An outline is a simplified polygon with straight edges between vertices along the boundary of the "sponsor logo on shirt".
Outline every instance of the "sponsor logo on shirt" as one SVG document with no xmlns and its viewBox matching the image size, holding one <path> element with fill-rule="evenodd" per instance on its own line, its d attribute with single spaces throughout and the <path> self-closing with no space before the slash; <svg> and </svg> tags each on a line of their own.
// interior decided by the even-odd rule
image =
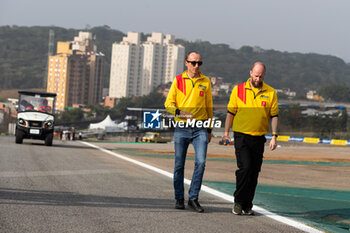
<svg viewBox="0 0 350 233">
<path fill-rule="evenodd" d="M 199 83 L 198 88 L 202 90 L 206 90 L 207 88 L 207 87 L 200 84 Z"/>
</svg>

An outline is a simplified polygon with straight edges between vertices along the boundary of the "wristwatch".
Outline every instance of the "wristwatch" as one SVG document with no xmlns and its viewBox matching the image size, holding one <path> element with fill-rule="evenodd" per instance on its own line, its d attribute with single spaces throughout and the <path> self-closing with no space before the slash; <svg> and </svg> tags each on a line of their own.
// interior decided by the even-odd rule
<svg viewBox="0 0 350 233">
<path fill-rule="evenodd" d="M 275 136 L 277 139 L 278 135 L 277 133 L 276 133 L 272 133 L 272 136 Z"/>
</svg>

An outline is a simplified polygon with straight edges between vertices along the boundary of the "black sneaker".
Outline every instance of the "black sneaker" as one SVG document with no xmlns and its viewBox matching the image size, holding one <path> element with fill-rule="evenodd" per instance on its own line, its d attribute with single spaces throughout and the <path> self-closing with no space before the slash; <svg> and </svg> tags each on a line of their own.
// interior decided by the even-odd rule
<svg viewBox="0 0 350 233">
<path fill-rule="evenodd" d="M 199 213 L 205 212 L 204 211 L 204 210 L 200 205 L 198 201 L 198 199 L 194 199 L 196 200 L 189 200 L 188 202 L 188 206 Z"/>
<path fill-rule="evenodd" d="M 236 215 L 242 215 L 242 205 L 238 203 L 234 203 L 232 210 L 232 213 Z"/>
<path fill-rule="evenodd" d="M 242 213 L 245 215 L 255 215 L 255 212 L 251 209 L 245 209 L 247 210 L 242 210 Z"/>
<path fill-rule="evenodd" d="M 178 209 L 185 209 L 184 198 L 180 198 L 176 199 L 176 201 L 175 208 Z"/>
</svg>

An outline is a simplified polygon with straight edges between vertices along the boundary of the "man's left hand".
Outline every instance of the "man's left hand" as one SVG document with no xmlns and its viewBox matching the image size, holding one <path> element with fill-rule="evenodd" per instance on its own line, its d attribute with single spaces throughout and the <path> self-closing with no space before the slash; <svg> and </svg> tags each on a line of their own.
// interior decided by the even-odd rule
<svg viewBox="0 0 350 233">
<path fill-rule="evenodd" d="M 276 137 L 272 137 L 271 141 L 270 142 L 270 149 L 271 151 L 276 149 L 277 145 L 277 142 Z"/>
</svg>

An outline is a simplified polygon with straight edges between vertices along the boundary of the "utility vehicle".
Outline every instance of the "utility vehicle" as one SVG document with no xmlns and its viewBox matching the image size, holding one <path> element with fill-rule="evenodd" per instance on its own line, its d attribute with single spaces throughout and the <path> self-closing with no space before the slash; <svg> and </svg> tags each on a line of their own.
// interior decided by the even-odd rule
<svg viewBox="0 0 350 233">
<path fill-rule="evenodd" d="M 56 94 L 54 93 L 40 92 L 20 90 L 19 92 L 18 109 L 16 125 L 16 132 L 15 132 L 17 144 L 22 144 L 24 139 L 33 139 L 44 140 L 46 146 L 52 146 L 53 139 L 55 106 Z"/>
</svg>

